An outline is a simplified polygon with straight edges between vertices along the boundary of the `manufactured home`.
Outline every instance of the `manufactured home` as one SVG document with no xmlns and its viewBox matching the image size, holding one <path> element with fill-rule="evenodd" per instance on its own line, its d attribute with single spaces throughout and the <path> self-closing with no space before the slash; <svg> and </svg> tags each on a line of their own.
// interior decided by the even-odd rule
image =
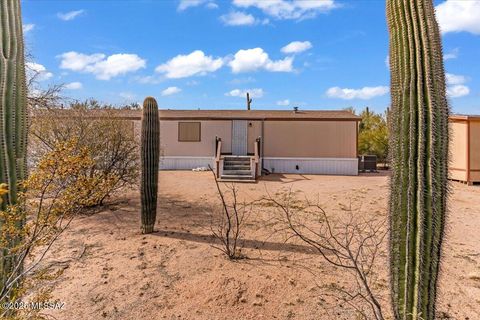
<svg viewBox="0 0 480 320">
<path fill-rule="evenodd" d="M 480 182 L 480 115 L 452 115 L 450 118 L 450 135 L 451 139 L 450 144 L 450 152 L 451 154 L 449 174 L 451 179 L 464 182 L 470 185 L 477 182 Z"/>
<path fill-rule="evenodd" d="M 160 169 L 165 170 L 177 170 L 211 166 L 215 170 L 217 177 L 226 180 L 254 180 L 264 172 L 284 173 L 347 175 L 358 175 L 357 145 L 359 117 L 347 111 L 251 110 L 160 110 L 160 130 L 161 152 Z"/>
<path fill-rule="evenodd" d="M 160 110 L 159 111 L 160 121 L 160 170 L 189 170 L 211 166 L 219 179 L 253 181 L 259 176 L 266 173 L 286 173 L 340 175 L 358 175 L 358 124 L 361 118 L 348 111 L 291 110 Z M 124 128 L 139 136 L 141 129 L 142 110 L 110 110 L 108 116 L 125 121 Z M 104 117 L 103 111 L 97 110 L 89 114 L 92 119 Z M 70 111 L 62 110 L 57 116 L 71 116 Z"/>
</svg>

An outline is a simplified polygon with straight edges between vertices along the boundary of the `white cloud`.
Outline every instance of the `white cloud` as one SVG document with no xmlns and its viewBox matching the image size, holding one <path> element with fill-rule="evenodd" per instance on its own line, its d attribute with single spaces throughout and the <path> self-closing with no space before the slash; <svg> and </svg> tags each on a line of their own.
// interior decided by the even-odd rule
<svg viewBox="0 0 480 320">
<path fill-rule="evenodd" d="M 104 59 L 105 55 L 100 53 L 89 55 L 84 54 L 71 51 L 62 54 L 59 56 L 62 60 L 61 61 L 60 68 L 75 71 L 84 71 L 85 68 L 90 65 L 100 61 Z"/>
<path fill-rule="evenodd" d="M 192 7 L 196 7 L 204 4 L 209 9 L 214 9 L 218 8 L 218 6 L 215 2 L 208 0 L 180 0 L 179 4 L 177 8 L 179 11 L 183 11 L 187 9 Z"/>
<path fill-rule="evenodd" d="M 337 98 L 346 100 L 359 99 L 367 100 L 379 96 L 383 96 L 389 92 L 389 88 L 386 86 L 379 86 L 375 87 L 364 87 L 359 89 L 355 89 L 335 87 L 329 88 L 326 93 L 328 97 L 333 98 Z"/>
<path fill-rule="evenodd" d="M 454 59 L 458 58 L 459 52 L 459 48 L 456 48 L 450 51 L 451 52 L 446 53 L 443 55 L 443 59 L 446 61 L 447 60 Z"/>
<path fill-rule="evenodd" d="M 223 66 L 224 62 L 222 58 L 214 58 L 211 56 L 205 56 L 204 51 L 197 50 L 187 55 L 178 55 L 162 65 L 156 66 L 158 67 L 154 70 L 159 73 L 164 73 L 167 78 L 182 78 L 197 75 L 204 75 L 210 72 L 213 72 L 219 69 Z"/>
<path fill-rule="evenodd" d="M 286 54 L 290 54 L 299 53 L 307 50 L 313 47 L 310 41 L 302 41 L 304 42 L 297 41 L 293 41 L 287 45 L 282 48 L 281 47 L 281 52 L 285 53 Z"/>
<path fill-rule="evenodd" d="M 455 98 L 464 96 L 469 95 L 470 91 L 469 87 L 464 84 L 468 81 L 466 77 L 462 75 L 457 75 L 449 73 L 446 73 L 447 91 L 447 95 L 451 98 Z"/>
<path fill-rule="evenodd" d="M 389 55 L 387 55 L 384 62 L 385 62 L 385 66 L 388 68 L 390 68 L 390 59 Z"/>
<path fill-rule="evenodd" d="M 465 76 L 461 75 L 457 75 L 449 73 L 446 73 L 446 81 L 448 85 L 453 85 L 464 84 L 467 80 Z"/>
<path fill-rule="evenodd" d="M 83 86 L 81 82 L 72 82 L 67 84 L 63 87 L 66 89 L 71 90 L 77 90 L 82 89 Z"/>
<path fill-rule="evenodd" d="M 23 26 L 23 30 L 24 34 L 26 34 L 31 31 L 35 28 L 35 24 L 24 24 Z"/>
<path fill-rule="evenodd" d="M 172 95 L 178 93 L 182 91 L 180 88 L 173 86 L 171 87 L 169 87 L 163 90 L 161 93 L 162 96 L 167 96 Z"/>
<path fill-rule="evenodd" d="M 88 55 L 71 51 L 58 56 L 62 59 L 61 61 L 60 68 L 69 70 L 94 74 L 98 80 L 109 80 L 113 77 L 136 71 L 146 66 L 146 61 L 135 54 L 114 54 L 107 57 L 103 54 L 99 53 Z"/>
<path fill-rule="evenodd" d="M 470 90 L 468 86 L 462 85 L 452 85 L 454 86 L 449 86 L 447 89 L 447 95 L 451 98 L 455 98 L 465 96 L 469 94 L 470 92 Z"/>
<path fill-rule="evenodd" d="M 259 88 L 253 88 L 251 89 L 243 89 L 245 90 L 237 89 L 232 90 L 229 92 L 225 93 L 226 96 L 237 97 L 246 98 L 246 96 L 247 92 L 248 92 L 251 98 L 259 98 L 263 97 L 264 93 L 263 89 Z"/>
<path fill-rule="evenodd" d="M 284 99 L 286 100 L 281 100 L 276 102 L 277 105 L 280 106 L 289 106 L 290 104 L 290 100 L 288 99 Z"/>
<path fill-rule="evenodd" d="M 448 0 L 436 6 L 436 16 L 440 26 L 442 33 L 455 32 L 469 32 L 475 34 L 480 35 L 480 1 L 477 0 L 473 1 L 461 0 L 463 1 L 453 0 Z"/>
<path fill-rule="evenodd" d="M 87 67 L 87 71 L 96 74 L 97 78 L 103 80 L 108 80 L 113 77 L 131 72 L 136 71 L 146 66 L 146 61 L 142 59 L 136 54 L 115 54 L 108 57 L 104 60 L 98 62 L 93 65 Z"/>
<path fill-rule="evenodd" d="M 61 13 L 62 12 L 57 13 L 57 17 L 62 20 L 67 21 L 73 20 L 74 19 L 85 12 L 85 10 L 81 9 L 83 10 L 69 11 L 71 12 Z"/>
<path fill-rule="evenodd" d="M 239 50 L 234 56 L 233 60 L 229 63 L 233 73 L 237 73 L 255 71 L 262 69 L 273 72 L 293 72 L 293 67 L 292 65 L 293 61 L 293 57 L 287 57 L 282 60 L 272 61 L 269 57 L 267 53 L 261 48 L 255 48 L 253 49 Z"/>
<path fill-rule="evenodd" d="M 250 14 L 247 14 L 242 12 L 234 11 L 220 17 L 220 19 L 225 25 L 232 26 L 253 25 L 257 23 L 256 19 Z"/>
<path fill-rule="evenodd" d="M 41 64 L 33 62 L 27 62 L 25 63 L 26 71 L 26 75 L 29 82 L 32 78 L 34 78 L 39 81 L 44 81 L 49 79 L 53 77 L 53 73 L 49 72 L 46 68 L 46 67 Z"/>
<path fill-rule="evenodd" d="M 337 7 L 334 0 L 233 0 L 233 4 L 238 7 L 245 8 L 254 7 L 260 9 L 265 14 L 278 19 L 300 19 L 313 18 L 319 13 L 329 12 L 331 10 Z"/>
</svg>

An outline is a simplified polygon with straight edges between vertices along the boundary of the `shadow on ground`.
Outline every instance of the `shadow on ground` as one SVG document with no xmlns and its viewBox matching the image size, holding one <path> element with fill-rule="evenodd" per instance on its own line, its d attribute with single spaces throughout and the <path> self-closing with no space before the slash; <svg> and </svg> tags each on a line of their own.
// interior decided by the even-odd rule
<svg viewBox="0 0 480 320">
<path fill-rule="evenodd" d="M 318 255 L 319 253 L 314 250 L 309 246 L 285 243 L 242 239 L 240 242 L 240 246 L 244 248 L 273 251 L 311 254 Z M 215 245 L 221 245 L 220 241 L 212 235 L 202 234 L 198 234 L 187 232 L 171 230 L 159 230 L 151 234 L 154 236 L 165 237 L 200 243 L 203 243 Z"/>
</svg>

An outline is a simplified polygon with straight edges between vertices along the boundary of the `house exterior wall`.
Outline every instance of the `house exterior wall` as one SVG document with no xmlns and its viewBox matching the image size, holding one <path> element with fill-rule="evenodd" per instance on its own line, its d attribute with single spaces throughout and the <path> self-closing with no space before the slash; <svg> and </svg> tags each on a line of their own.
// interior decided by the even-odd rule
<svg viewBox="0 0 480 320">
<path fill-rule="evenodd" d="M 222 139 L 222 153 L 231 153 L 231 121 L 215 120 L 204 121 L 190 120 L 182 120 L 178 121 L 174 120 L 160 120 L 160 139 L 162 154 L 162 156 L 179 156 L 202 157 L 215 157 L 215 137 L 217 136 Z M 201 122 L 201 141 L 197 142 L 178 142 L 178 122 L 190 122 Z"/>
<path fill-rule="evenodd" d="M 285 157 L 308 158 L 357 158 L 357 144 L 356 140 L 357 128 L 357 123 L 354 121 L 266 121 L 264 131 L 264 142 L 265 140 L 264 153 L 264 157 Z"/>
<path fill-rule="evenodd" d="M 357 121 L 315 121 L 265 120 L 263 126 L 263 165 L 266 169 L 280 173 L 328 174 L 351 175 L 358 175 L 357 144 Z M 186 122 L 190 120 L 161 120 L 160 130 L 161 152 L 160 169 L 190 169 L 214 164 L 214 156 L 215 136 L 222 138 L 222 154 L 231 154 L 232 120 L 201 120 L 201 142 L 178 142 L 178 121 Z M 249 154 L 254 154 L 254 140 L 262 136 L 262 120 L 248 120 L 247 127 L 247 150 Z"/>
<path fill-rule="evenodd" d="M 450 120 L 450 137 L 451 135 L 450 150 L 451 157 L 450 161 L 449 174 L 450 179 L 462 181 L 469 183 L 480 182 L 480 118 L 476 116 L 454 116 Z"/>
<path fill-rule="evenodd" d="M 467 148 L 468 150 L 467 141 L 467 121 L 450 121 L 450 134 L 451 138 L 450 149 L 450 178 L 454 180 L 467 181 Z"/>
<path fill-rule="evenodd" d="M 480 120 L 471 120 L 470 123 L 470 182 L 480 182 Z"/>
<path fill-rule="evenodd" d="M 271 172 L 284 173 L 319 174 L 344 175 L 358 175 L 357 142 L 357 121 L 266 121 L 264 129 L 264 159 L 263 166 Z"/>
<path fill-rule="evenodd" d="M 254 154 L 254 144 L 256 139 L 262 135 L 261 128 L 262 122 L 260 121 L 248 121 L 247 134 L 247 150 L 248 154 Z"/>
</svg>

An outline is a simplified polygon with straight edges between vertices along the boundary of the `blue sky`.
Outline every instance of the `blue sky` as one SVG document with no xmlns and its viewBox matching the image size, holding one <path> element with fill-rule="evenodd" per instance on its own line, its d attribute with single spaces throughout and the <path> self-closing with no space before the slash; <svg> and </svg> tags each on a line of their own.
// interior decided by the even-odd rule
<svg viewBox="0 0 480 320">
<path fill-rule="evenodd" d="M 101 101 L 116 104 L 142 101 L 148 94 L 156 97 L 161 108 L 196 109 L 232 109 L 245 107 L 244 93 L 249 90 L 253 96 L 253 109 L 291 109 L 294 105 L 304 109 L 338 109 L 352 106 L 358 109 L 368 106 L 382 112 L 389 104 L 388 36 L 384 1 L 296 0 L 256 0 L 72 1 L 23 0 L 23 20 L 28 50 L 34 56 L 28 67 L 39 72 L 40 85 L 45 87 L 53 83 L 66 84 L 65 95 L 75 99 L 95 98 Z M 480 113 L 480 0 L 436 0 L 438 19 L 441 25 L 450 100 L 454 113 Z"/>
</svg>

